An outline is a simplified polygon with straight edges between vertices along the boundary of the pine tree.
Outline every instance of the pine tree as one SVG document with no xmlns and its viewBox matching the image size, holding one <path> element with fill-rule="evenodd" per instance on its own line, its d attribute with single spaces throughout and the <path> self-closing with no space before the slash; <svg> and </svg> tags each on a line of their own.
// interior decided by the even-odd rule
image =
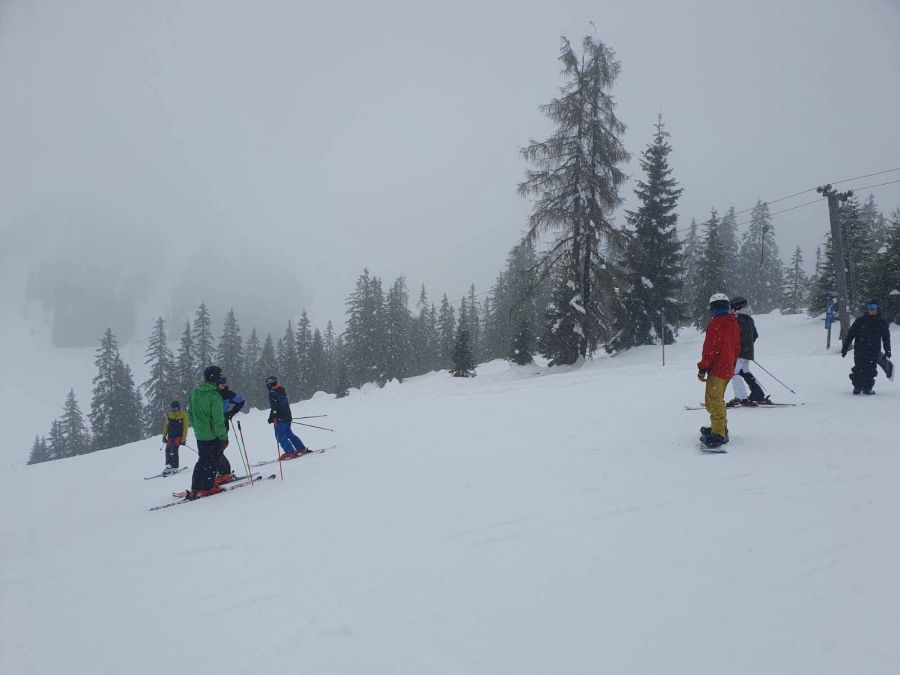
<svg viewBox="0 0 900 675">
<path fill-rule="evenodd" d="M 245 361 L 244 350 L 240 327 L 233 309 L 229 309 L 224 321 L 222 334 L 216 350 L 215 358 L 216 364 L 222 369 L 223 373 L 228 379 L 229 388 L 237 392 L 243 392 L 247 385 L 244 378 Z"/>
<path fill-rule="evenodd" d="M 693 323 L 698 329 L 706 325 L 709 315 L 709 297 L 716 292 L 728 292 L 728 282 L 726 276 L 726 261 L 728 254 L 721 237 L 720 222 L 716 210 L 712 209 L 710 219 L 704 224 L 705 230 L 699 263 L 691 318 Z"/>
<path fill-rule="evenodd" d="M 176 363 L 167 343 L 165 321 L 160 316 L 156 321 L 150 336 L 145 354 L 145 364 L 150 366 L 149 377 L 140 387 L 144 394 L 146 401 L 143 417 L 146 423 L 146 433 L 151 436 L 162 433 L 164 412 L 169 409 L 171 401 L 179 398 Z"/>
<path fill-rule="evenodd" d="M 641 205 L 635 212 L 627 212 L 628 222 L 635 230 L 626 247 L 624 260 L 629 282 L 625 295 L 628 321 L 614 345 L 615 349 L 625 349 L 635 346 L 652 344 L 658 339 L 662 339 L 668 344 L 674 341 L 674 336 L 685 315 L 684 306 L 675 299 L 681 286 L 680 247 L 677 231 L 677 203 L 682 191 L 677 185 L 668 162 L 671 146 L 659 114 L 653 143 L 642 154 L 640 162 L 646 179 L 638 182 L 635 192 Z"/>
<path fill-rule="evenodd" d="M 51 460 L 50 451 L 46 437 L 40 437 L 36 435 L 27 463 L 29 465 L 45 462 Z"/>
<path fill-rule="evenodd" d="M 335 393 L 335 388 L 337 375 L 336 356 L 336 338 L 332 322 L 328 320 L 323 337 L 323 341 L 325 361 L 325 373 L 324 377 L 325 385 L 325 391 L 329 393 Z"/>
<path fill-rule="evenodd" d="M 805 304 L 808 282 L 803 267 L 803 258 L 801 250 L 798 244 L 791 259 L 791 264 L 785 275 L 783 292 L 782 311 L 786 314 L 796 314 L 801 312 Z"/>
<path fill-rule="evenodd" d="M 580 325 L 576 320 L 577 314 L 569 311 L 570 307 L 577 306 L 579 298 L 573 282 L 563 275 L 558 275 L 555 279 L 555 290 L 545 312 L 544 333 L 540 345 L 541 354 L 548 359 L 548 366 L 565 365 L 573 364 L 578 359 L 581 342 L 579 334 Z"/>
<path fill-rule="evenodd" d="M 811 286 L 808 299 L 807 313 L 811 316 L 817 316 L 825 312 L 828 300 L 836 299 L 836 282 L 833 261 L 833 252 L 831 236 L 829 232 L 825 237 L 824 254 L 820 255 L 820 249 L 817 249 L 817 260 L 814 278 L 815 282 Z"/>
<path fill-rule="evenodd" d="M 892 212 L 885 228 L 885 239 L 883 245 L 875 255 L 868 272 L 868 285 L 867 289 L 868 296 L 879 300 L 881 307 L 881 313 L 886 321 L 900 323 L 900 207 Z"/>
<path fill-rule="evenodd" d="M 730 294 L 738 294 L 737 289 L 741 284 L 740 252 L 738 242 L 738 224 L 734 207 L 730 207 L 725 216 L 721 218 L 718 229 L 719 237 L 724 254 L 724 279 L 723 292 Z"/>
<path fill-rule="evenodd" d="M 526 365 L 533 362 L 533 340 L 529 321 L 523 320 L 512 342 L 508 359 L 509 360 L 519 365 Z"/>
<path fill-rule="evenodd" d="M 477 363 L 483 355 L 481 324 L 480 318 L 479 307 L 476 297 L 476 288 L 474 283 L 471 283 L 467 299 L 468 323 L 467 325 L 470 337 L 473 357 Z"/>
<path fill-rule="evenodd" d="M 296 338 L 292 324 L 290 320 L 284 334 L 277 344 L 276 355 L 279 373 L 279 380 L 291 395 L 300 400 L 308 397 L 313 392 L 309 392 L 301 376 L 300 364 L 297 351 Z"/>
<path fill-rule="evenodd" d="M 72 457 L 89 453 L 92 449 L 90 436 L 87 429 L 84 417 L 78 403 L 73 389 L 69 390 L 59 422 L 64 444 L 59 451 L 58 457 Z"/>
<path fill-rule="evenodd" d="M 455 343 L 455 332 L 456 324 L 454 308 L 450 304 L 445 292 L 442 298 L 438 318 L 438 330 L 440 349 L 440 364 L 439 369 L 449 368 L 452 363 L 452 356 Z"/>
<path fill-rule="evenodd" d="M 96 353 L 95 362 L 97 373 L 93 380 L 94 385 L 89 416 L 95 449 L 106 449 L 141 439 L 141 408 L 139 395 L 134 385 L 131 369 L 121 359 L 116 340 L 111 330 L 107 328 Z"/>
<path fill-rule="evenodd" d="M 849 304 L 854 314 L 862 311 L 867 300 L 866 290 L 870 285 L 868 270 L 870 261 L 874 259 L 876 251 L 871 233 L 863 220 L 859 203 L 855 196 L 851 197 L 841 204 L 839 209 L 844 237 L 844 255 L 846 263 Z"/>
<path fill-rule="evenodd" d="M 62 459 L 66 457 L 66 441 L 60 420 L 54 420 L 51 425 L 47 440 L 47 453 L 48 461 Z"/>
<path fill-rule="evenodd" d="M 759 201 L 752 211 L 751 218 L 747 231 L 743 235 L 739 258 L 740 270 L 739 283 L 729 291 L 745 296 L 758 313 L 767 313 L 779 307 L 783 297 L 783 266 L 780 258 L 767 203 Z"/>
<path fill-rule="evenodd" d="M 188 320 L 181 337 L 179 349 L 176 360 L 176 394 L 179 401 L 186 402 L 199 380 L 198 374 L 200 370 L 196 357 L 191 325 Z"/>
<path fill-rule="evenodd" d="M 412 319 L 408 307 L 409 301 L 405 278 L 401 276 L 394 283 L 387 295 L 385 313 L 386 311 L 384 354 L 385 380 L 397 379 L 401 382 L 412 373 L 414 366 L 412 332 Z"/>
<path fill-rule="evenodd" d="M 439 323 L 436 305 L 432 302 L 430 306 L 428 314 L 427 334 L 427 343 L 429 347 L 429 352 L 430 362 L 428 368 L 429 371 L 441 370 L 442 366 L 443 355 L 442 354 L 441 337 L 439 331 Z"/>
<path fill-rule="evenodd" d="M 476 365 L 471 350 L 471 346 L 468 331 L 465 327 L 465 324 L 461 322 L 457 328 L 452 357 L 452 366 L 449 372 L 455 377 L 474 377 L 476 374 L 475 369 Z"/>
<path fill-rule="evenodd" d="M 271 334 L 267 334 L 261 350 L 258 365 L 258 372 L 263 375 L 263 379 L 269 376 L 278 376 L 277 364 L 274 343 Z M 268 407 L 268 396 L 266 396 L 264 407 Z"/>
<path fill-rule="evenodd" d="M 428 327 L 429 305 L 424 283 L 421 287 L 416 309 L 416 315 L 411 324 L 410 331 L 412 374 L 420 374 L 428 372 L 432 367 L 432 349 Z"/>
<path fill-rule="evenodd" d="M 698 233 L 698 226 L 695 219 L 692 219 L 688 232 L 682 243 L 682 258 L 681 265 L 682 273 L 680 291 L 678 296 L 682 304 L 686 308 L 692 307 L 697 293 L 696 282 L 700 259 L 701 243 Z"/>
<path fill-rule="evenodd" d="M 543 106 L 543 111 L 558 126 L 552 136 L 543 142 L 534 142 L 522 151 L 525 158 L 535 166 L 518 189 L 523 196 L 537 195 L 525 240 L 535 243 L 545 232 L 554 232 L 556 236 L 551 249 L 541 258 L 542 278 L 555 270 L 564 270 L 564 283 L 574 291 L 572 301 L 556 308 L 567 315 L 563 321 L 554 322 L 558 330 L 570 330 L 582 357 L 593 353 L 601 340 L 611 335 L 617 323 L 622 320 L 622 308 L 617 289 L 623 287 L 620 271 L 606 252 L 620 248 L 623 237 L 610 218 L 621 201 L 618 191 L 626 176 L 618 167 L 630 158 L 620 139 L 626 127 L 615 117 L 615 103 L 609 91 L 621 68 L 610 48 L 588 36 L 582 42 L 582 56 L 575 53 L 567 39 L 563 38 L 560 58 L 566 80 L 560 97 Z"/>
<path fill-rule="evenodd" d="M 267 373 L 260 372 L 259 366 L 261 347 L 256 328 L 254 326 L 246 343 L 243 372 L 244 394 L 247 401 L 248 408 L 264 409 L 267 405 L 268 401 L 263 384 Z"/>
<path fill-rule="evenodd" d="M 306 375 L 308 396 L 310 397 L 317 392 L 326 390 L 326 383 L 327 367 L 324 341 L 321 332 L 315 328 L 307 353 L 306 363 L 307 365 L 307 371 Z"/>
<path fill-rule="evenodd" d="M 378 312 L 373 292 L 373 280 L 367 268 L 358 278 L 354 292 L 348 297 L 346 329 L 344 335 L 346 364 L 350 380 L 356 387 L 372 380 L 373 367 L 377 368 L 376 348 Z"/>
<path fill-rule="evenodd" d="M 214 345 L 211 324 L 211 319 L 205 303 L 201 303 L 195 314 L 192 337 L 194 349 L 194 353 L 197 370 L 194 375 L 193 382 L 195 383 L 201 380 L 204 369 L 213 364 L 214 354 Z"/>
<path fill-rule="evenodd" d="M 309 392 L 308 396 L 314 394 L 313 384 L 310 380 L 309 350 L 312 342 L 312 327 L 305 308 L 297 324 L 295 344 L 297 369 L 296 374 L 296 383 L 295 390 L 299 392 Z"/>
<path fill-rule="evenodd" d="M 338 374 L 336 382 L 335 391 L 336 398 L 342 398 L 348 396 L 351 385 L 347 367 L 345 363 L 341 361 L 338 366 Z"/>
</svg>

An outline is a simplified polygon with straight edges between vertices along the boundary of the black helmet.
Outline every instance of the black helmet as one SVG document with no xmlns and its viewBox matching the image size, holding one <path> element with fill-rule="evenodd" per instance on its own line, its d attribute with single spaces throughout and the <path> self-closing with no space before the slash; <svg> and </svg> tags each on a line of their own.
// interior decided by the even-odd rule
<svg viewBox="0 0 900 675">
<path fill-rule="evenodd" d="M 746 307 L 748 303 L 747 299 L 741 296 L 736 296 L 731 299 L 730 305 L 732 309 L 736 311 Z"/>
<path fill-rule="evenodd" d="M 180 410 L 181 406 L 180 401 L 176 400 L 173 400 L 170 405 L 170 406 L 173 411 L 177 411 Z"/>
<path fill-rule="evenodd" d="M 278 380 L 277 377 L 273 376 L 269 375 L 271 376 L 266 377 L 265 382 L 266 388 L 270 388 L 278 384 Z"/>
<path fill-rule="evenodd" d="M 204 380 L 209 383 L 216 385 L 218 385 L 221 379 L 222 371 L 220 367 L 215 365 L 209 365 L 204 371 Z"/>
</svg>

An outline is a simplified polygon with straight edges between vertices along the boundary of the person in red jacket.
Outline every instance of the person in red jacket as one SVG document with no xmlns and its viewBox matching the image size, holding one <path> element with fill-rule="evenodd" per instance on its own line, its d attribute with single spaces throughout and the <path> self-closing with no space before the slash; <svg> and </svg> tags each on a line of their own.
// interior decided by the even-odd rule
<svg viewBox="0 0 900 675">
<path fill-rule="evenodd" d="M 705 406 L 710 416 L 711 427 L 701 427 L 701 440 L 707 448 L 717 448 L 728 442 L 725 396 L 726 388 L 734 373 L 735 364 L 740 353 L 740 329 L 735 317 L 731 312 L 729 299 L 724 293 L 715 293 L 710 298 L 709 305 L 711 316 L 706 332 L 701 359 L 698 363 L 698 380 L 706 382 L 705 397 Z"/>
</svg>

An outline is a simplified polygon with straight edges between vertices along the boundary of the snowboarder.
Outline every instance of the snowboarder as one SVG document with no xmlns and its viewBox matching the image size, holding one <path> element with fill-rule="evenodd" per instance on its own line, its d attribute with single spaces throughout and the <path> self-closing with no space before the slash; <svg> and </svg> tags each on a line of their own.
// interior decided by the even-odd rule
<svg viewBox="0 0 900 675">
<path fill-rule="evenodd" d="M 179 468 L 179 447 L 186 444 L 188 429 L 190 425 L 187 413 L 181 409 L 180 401 L 171 401 L 170 410 L 165 413 L 165 419 L 163 431 L 163 441 L 165 445 L 165 456 L 166 466 L 162 473 L 164 477 L 170 475 Z"/>
<path fill-rule="evenodd" d="M 754 343 L 759 336 L 752 315 L 752 309 L 745 298 L 741 296 L 736 296 L 731 299 L 730 305 L 735 314 L 740 331 L 740 353 L 735 366 L 734 375 L 731 380 L 735 397 L 727 403 L 725 407 L 754 406 L 766 400 L 766 396 L 750 370 L 749 364 L 754 358 Z M 748 397 L 745 384 L 751 389 Z"/>
<path fill-rule="evenodd" d="M 298 436 L 293 433 L 291 426 L 293 419 L 286 392 L 275 376 L 268 376 L 265 381 L 271 408 L 268 420 L 268 424 L 274 424 L 275 435 L 278 443 L 285 453 L 279 458 L 284 460 L 308 453 L 309 451 Z"/>
<path fill-rule="evenodd" d="M 862 393 L 868 395 L 874 394 L 873 388 L 877 373 L 876 364 L 880 356 L 882 342 L 885 357 L 889 359 L 891 354 L 889 326 L 880 314 L 880 306 L 878 300 L 870 299 L 866 306 L 867 311 L 853 322 L 846 336 L 841 352 L 842 357 L 846 357 L 852 343 L 854 351 L 854 365 L 849 376 L 853 385 L 853 395 Z"/>
<path fill-rule="evenodd" d="M 702 443 L 708 448 L 718 448 L 729 440 L 727 430 L 727 414 L 724 397 L 728 381 L 733 377 L 735 366 L 740 350 L 741 335 L 735 315 L 730 312 L 729 298 L 724 293 L 715 293 L 710 297 L 709 306 L 711 319 L 707 327 L 701 359 L 698 363 L 698 380 L 706 382 L 705 397 L 705 406 L 710 416 L 711 426 L 701 428 Z"/>
<path fill-rule="evenodd" d="M 223 413 L 226 425 L 226 432 L 234 415 L 242 409 L 245 403 L 245 399 L 243 397 L 229 389 L 227 385 L 227 378 L 223 375 L 220 379 L 218 386 L 219 394 L 221 395 L 223 404 Z M 218 459 L 217 468 L 216 485 L 233 480 L 234 476 L 232 472 L 230 463 L 226 457 L 223 449 Z"/>
<path fill-rule="evenodd" d="M 193 427 L 198 448 L 198 461 L 194 468 L 191 489 L 187 491 L 185 498 L 192 499 L 217 493 L 224 489 L 215 484 L 218 461 L 221 454 L 228 445 L 228 438 L 224 415 L 223 402 L 218 390 L 218 386 L 222 372 L 218 366 L 212 365 L 204 370 L 204 381 L 195 388 L 190 397 L 189 414 L 191 425 Z"/>
</svg>

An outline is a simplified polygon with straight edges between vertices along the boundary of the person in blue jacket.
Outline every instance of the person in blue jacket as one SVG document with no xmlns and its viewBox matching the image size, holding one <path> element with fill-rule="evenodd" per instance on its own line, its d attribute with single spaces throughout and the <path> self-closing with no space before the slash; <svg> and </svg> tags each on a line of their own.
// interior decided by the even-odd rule
<svg viewBox="0 0 900 675">
<path fill-rule="evenodd" d="M 284 452 L 279 459 L 284 460 L 308 453 L 309 451 L 300 438 L 293 433 L 291 426 L 293 419 L 286 392 L 283 386 L 278 383 L 277 377 L 271 375 L 265 379 L 270 405 L 270 412 L 267 423 L 274 424 L 275 435 L 278 443 Z"/>
<path fill-rule="evenodd" d="M 231 420 L 243 407 L 246 401 L 242 396 L 232 391 L 227 385 L 227 378 L 223 376 L 219 379 L 218 389 L 223 401 L 223 410 L 226 426 L 231 427 Z M 232 479 L 233 475 L 230 463 L 226 457 L 223 449 L 219 457 L 217 465 L 217 484 Z"/>
</svg>

